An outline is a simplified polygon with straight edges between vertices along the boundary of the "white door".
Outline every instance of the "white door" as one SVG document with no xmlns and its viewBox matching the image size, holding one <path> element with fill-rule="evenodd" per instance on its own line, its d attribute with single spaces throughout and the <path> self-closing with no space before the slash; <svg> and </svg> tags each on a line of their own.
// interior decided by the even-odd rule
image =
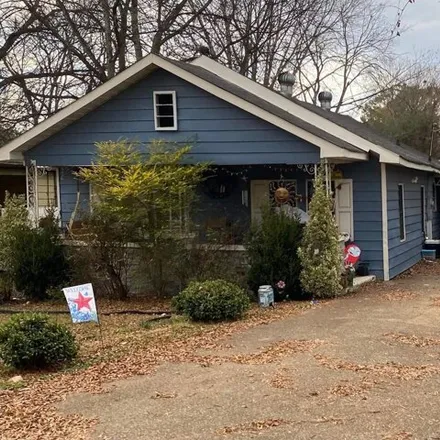
<svg viewBox="0 0 440 440">
<path fill-rule="evenodd" d="M 353 184 L 351 179 L 342 179 L 340 180 L 335 180 L 335 216 L 338 227 L 340 233 L 349 233 L 352 240 L 354 240 L 353 215 Z"/>
<path fill-rule="evenodd" d="M 251 215 L 252 223 L 257 223 L 261 222 L 262 216 L 262 207 L 269 202 L 269 180 L 251 180 Z"/>
</svg>

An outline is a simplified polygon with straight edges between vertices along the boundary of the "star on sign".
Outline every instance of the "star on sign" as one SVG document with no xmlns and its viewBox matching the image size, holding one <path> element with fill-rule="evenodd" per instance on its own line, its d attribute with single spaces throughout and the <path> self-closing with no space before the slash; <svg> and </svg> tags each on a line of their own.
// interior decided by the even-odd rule
<svg viewBox="0 0 440 440">
<path fill-rule="evenodd" d="M 93 299 L 92 298 L 88 298 L 82 295 L 79 291 L 78 298 L 72 301 L 76 304 L 77 304 L 78 310 L 79 311 L 83 308 L 88 308 L 90 311 L 91 309 L 89 302 Z"/>
</svg>

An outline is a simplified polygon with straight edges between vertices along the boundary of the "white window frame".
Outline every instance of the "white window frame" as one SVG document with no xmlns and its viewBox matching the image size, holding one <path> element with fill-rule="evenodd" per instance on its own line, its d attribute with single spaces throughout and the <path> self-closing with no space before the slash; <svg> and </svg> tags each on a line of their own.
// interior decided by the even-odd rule
<svg viewBox="0 0 440 440">
<path fill-rule="evenodd" d="M 400 208 L 399 211 L 399 234 L 400 242 L 405 242 L 407 238 L 406 223 L 406 219 L 405 198 L 405 188 L 403 183 L 399 183 L 398 186 L 398 205 L 400 205 L 399 194 L 399 189 L 401 186 L 402 190 L 402 205 L 403 225 L 403 236 L 404 234 L 403 240 L 400 236 Z"/>
<path fill-rule="evenodd" d="M 176 91 L 153 91 L 153 99 L 154 119 L 155 131 L 177 131 L 178 127 L 177 116 L 177 106 Z M 156 97 L 161 95 L 171 95 L 172 97 L 173 114 L 174 122 L 173 126 L 169 127 L 160 127 L 158 124 L 158 120 L 159 116 L 157 113 L 157 106 Z"/>
</svg>

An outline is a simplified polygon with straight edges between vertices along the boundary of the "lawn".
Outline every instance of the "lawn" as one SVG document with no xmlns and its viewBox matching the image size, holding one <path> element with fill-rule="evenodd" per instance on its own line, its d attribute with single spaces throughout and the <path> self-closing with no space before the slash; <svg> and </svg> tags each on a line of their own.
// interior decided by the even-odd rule
<svg viewBox="0 0 440 440">
<path fill-rule="evenodd" d="M 195 354 L 197 349 L 210 349 L 221 346 L 223 340 L 229 336 L 247 329 L 300 313 L 306 309 L 312 307 L 309 303 L 291 303 L 282 304 L 274 310 L 262 309 L 254 306 L 242 321 L 218 324 L 204 324 L 194 323 L 181 316 L 174 316 L 170 319 L 151 321 L 154 315 L 126 314 L 112 314 L 101 316 L 102 341 L 98 324 L 72 324 L 68 314 L 57 314 L 51 315 L 56 321 L 66 324 L 74 333 L 80 346 L 80 355 L 75 363 L 57 372 L 45 371 L 26 373 L 11 371 L 0 365 L 0 414 L 4 414 L 0 438 L 10 440 L 17 439 L 87 439 L 87 430 L 94 421 L 76 417 L 62 416 L 54 408 L 54 404 L 65 398 L 68 393 L 81 391 L 102 392 L 110 381 L 140 374 L 149 374 L 160 364 L 167 361 L 204 361 Z M 100 312 L 110 313 L 125 310 L 170 310 L 170 304 L 166 301 L 131 300 L 126 302 L 98 301 Z M 53 311 L 67 309 L 64 303 L 48 302 L 40 304 L 17 304 L 0 306 L 0 310 Z M 24 382 L 18 385 L 11 384 L 8 379 L 17 374 L 22 374 Z M 0 322 L 7 320 L 10 315 L 0 313 Z"/>
</svg>

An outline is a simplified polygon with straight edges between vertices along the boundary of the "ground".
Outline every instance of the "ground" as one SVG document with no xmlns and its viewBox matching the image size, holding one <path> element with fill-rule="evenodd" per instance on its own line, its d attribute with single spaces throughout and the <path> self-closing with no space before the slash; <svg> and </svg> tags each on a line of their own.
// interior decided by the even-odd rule
<svg viewBox="0 0 440 440">
<path fill-rule="evenodd" d="M 318 304 L 284 304 L 274 310 L 253 310 L 245 321 L 218 325 L 195 325 L 180 319 L 167 323 L 139 325 L 145 317 L 109 316 L 104 321 L 104 348 L 100 348 L 95 327 L 81 336 L 83 364 L 65 372 L 43 377 L 25 376 L 26 388 L 0 391 L 1 439 L 89 439 L 93 440 L 234 439 L 375 439 L 401 440 L 406 439 L 440 439 L 440 338 L 438 330 L 438 318 L 440 310 L 440 264 L 424 265 L 394 282 L 370 285 L 350 296 Z"/>
</svg>

